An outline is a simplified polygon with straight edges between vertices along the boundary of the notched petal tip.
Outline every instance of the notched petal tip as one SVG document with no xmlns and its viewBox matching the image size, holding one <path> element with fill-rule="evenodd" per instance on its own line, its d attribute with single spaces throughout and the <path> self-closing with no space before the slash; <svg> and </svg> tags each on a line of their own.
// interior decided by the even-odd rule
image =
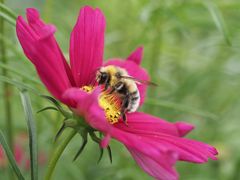
<svg viewBox="0 0 240 180">
<path fill-rule="evenodd" d="M 218 160 L 218 158 L 216 156 L 219 154 L 216 148 L 212 146 L 209 146 L 209 150 L 208 148 L 209 152 L 213 155 L 209 157 L 212 159 L 213 160 Z"/>
<path fill-rule="evenodd" d="M 127 60 L 132 61 L 139 65 L 140 65 L 142 60 L 143 54 L 143 46 L 140 46 L 134 50 L 129 56 L 127 59 Z"/>
<path fill-rule="evenodd" d="M 16 22 L 16 30 L 17 36 L 25 51 L 29 51 L 28 50 L 25 46 L 27 44 L 37 39 L 38 36 L 37 35 L 28 25 L 27 23 L 22 16 L 18 16 Z"/>
<path fill-rule="evenodd" d="M 27 24 L 22 16 L 18 16 L 16 20 L 16 28 L 18 28 L 22 25 L 26 26 Z"/>
<path fill-rule="evenodd" d="M 194 125 L 184 122 L 176 122 L 175 124 L 179 133 L 179 136 L 182 137 L 186 135 L 194 129 L 196 127 Z"/>
<path fill-rule="evenodd" d="M 79 12 L 79 17 L 77 18 L 80 18 L 82 16 L 92 16 L 96 15 L 96 17 L 101 18 L 103 18 L 105 20 L 104 14 L 102 13 L 101 9 L 98 8 L 98 7 L 94 9 L 93 7 L 89 6 L 85 6 L 81 8 Z"/>
<path fill-rule="evenodd" d="M 80 9 L 78 19 L 75 25 L 71 34 L 70 43 L 70 61 L 73 74 L 77 87 L 78 86 L 88 85 L 92 80 L 94 71 L 101 66 L 103 62 L 104 42 L 104 37 L 105 29 L 106 25 L 104 16 L 100 9 L 96 8 L 96 10 L 89 6 L 85 6 Z"/>
<path fill-rule="evenodd" d="M 88 5 L 85 6 L 80 9 L 80 11 L 84 11 L 82 10 L 86 11 L 93 12 L 94 10 L 95 9 Z"/>
<path fill-rule="evenodd" d="M 38 19 L 39 21 L 40 16 L 38 10 L 34 8 L 27 8 L 26 11 L 26 15 L 29 23 L 35 23 Z"/>
</svg>

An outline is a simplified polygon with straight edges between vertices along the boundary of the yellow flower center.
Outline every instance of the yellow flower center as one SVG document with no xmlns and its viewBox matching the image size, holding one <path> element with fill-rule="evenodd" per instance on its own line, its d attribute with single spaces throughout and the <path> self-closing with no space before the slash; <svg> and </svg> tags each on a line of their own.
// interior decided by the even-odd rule
<svg viewBox="0 0 240 180">
<path fill-rule="evenodd" d="M 99 97 L 99 103 L 100 107 L 104 110 L 107 121 L 111 124 L 117 123 L 121 117 L 121 100 L 119 96 L 115 93 L 109 94 L 109 91 L 102 91 Z M 81 89 L 86 92 L 89 93 L 91 93 L 94 89 L 94 87 L 90 86 L 83 86 Z"/>
</svg>

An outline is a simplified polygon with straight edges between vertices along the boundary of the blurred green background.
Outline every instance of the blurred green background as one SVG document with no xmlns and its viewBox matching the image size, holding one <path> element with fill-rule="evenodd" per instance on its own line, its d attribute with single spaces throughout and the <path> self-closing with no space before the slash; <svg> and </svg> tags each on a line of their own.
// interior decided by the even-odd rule
<svg viewBox="0 0 240 180">
<path fill-rule="evenodd" d="M 86 4 L 101 8 L 105 15 L 107 22 L 107 27 L 105 47 L 105 59 L 116 57 L 126 57 L 139 45 L 144 45 L 144 59 L 142 64 L 150 73 L 153 82 L 160 85 L 156 88 L 149 88 L 147 101 L 141 110 L 172 122 L 182 120 L 192 123 L 197 127 L 188 137 L 203 141 L 217 147 L 219 151 L 219 160 L 215 162 L 211 161 L 206 164 L 193 164 L 182 162 L 177 163 L 177 169 L 182 180 L 233 180 L 240 179 L 240 130 L 239 126 L 240 108 L 240 7 L 240 0 L 215 0 L 211 1 L 193 0 L 147 0 L 103 1 L 93 0 L 89 1 L 73 0 L 6 0 L 5 4 L 17 14 L 24 15 L 26 7 L 36 7 L 40 12 L 43 19 L 48 23 L 54 24 L 57 28 L 56 37 L 66 57 L 68 58 L 69 39 L 71 31 L 76 21 L 80 7 Z M 76 136 L 65 151 L 58 164 L 55 172 L 54 179 L 62 180 L 67 179 L 94 180 L 113 179 L 122 180 L 151 179 L 135 164 L 130 155 L 121 144 L 113 140 L 111 144 L 113 153 L 113 164 L 110 164 L 106 152 L 100 164 L 96 164 L 99 153 L 97 144 L 90 143 L 76 162 L 72 162 L 73 157 L 80 146 L 81 138 Z M 5 34 L 1 34 L 0 38 L 4 41 L 7 49 L 6 55 L 8 60 L 8 65 L 4 67 L 1 60 L 0 68 L 7 69 L 9 78 L 33 88 L 43 95 L 48 93 L 38 79 L 33 66 L 25 57 L 15 35 L 15 27 L 5 21 Z M 54 145 L 53 139 L 62 121 L 62 117 L 54 112 L 45 112 L 35 115 L 37 125 L 39 150 L 48 157 Z M 21 134 L 28 133 L 18 89 L 11 84 L 10 104 L 12 111 L 12 115 L 15 139 Z M 1 81 L 0 92 L 0 129 L 6 132 L 6 119 L 3 98 L 4 94 Z M 30 92 L 34 112 L 48 105 L 47 101 Z M 0 180 L 8 177 L 6 167 L 1 167 L 0 172 Z M 40 180 L 44 176 L 46 161 L 40 167 Z M 30 174 L 22 164 L 21 169 L 28 178 Z M 23 143 L 23 147 L 28 151 L 28 145 Z M 0 75 L 0 80 L 4 81 L 4 76 Z"/>
</svg>

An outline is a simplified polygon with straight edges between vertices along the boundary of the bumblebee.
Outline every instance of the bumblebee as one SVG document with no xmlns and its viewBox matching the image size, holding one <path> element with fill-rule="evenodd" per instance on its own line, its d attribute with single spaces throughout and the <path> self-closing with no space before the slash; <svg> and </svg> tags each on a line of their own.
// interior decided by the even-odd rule
<svg viewBox="0 0 240 180">
<path fill-rule="evenodd" d="M 96 80 L 98 84 L 99 85 L 103 85 L 104 87 L 104 91 L 108 90 L 109 94 L 116 93 L 120 96 L 122 100 L 121 107 L 121 115 L 124 122 L 126 123 L 127 119 L 126 117 L 126 113 L 129 113 L 134 112 L 138 109 L 140 102 L 140 94 L 136 83 L 142 83 L 151 85 L 155 85 L 156 84 L 147 81 L 139 80 L 135 78 L 130 76 L 125 69 L 116 66 L 110 65 L 107 66 L 99 68 L 96 74 Z"/>
</svg>

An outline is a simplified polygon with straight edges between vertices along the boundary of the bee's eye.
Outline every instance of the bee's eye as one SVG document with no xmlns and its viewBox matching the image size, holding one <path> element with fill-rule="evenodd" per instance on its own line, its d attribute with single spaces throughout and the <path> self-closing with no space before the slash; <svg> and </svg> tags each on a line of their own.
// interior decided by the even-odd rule
<svg viewBox="0 0 240 180">
<path fill-rule="evenodd" d="M 107 73 L 101 73 L 100 79 L 99 82 L 100 84 L 105 83 L 108 77 Z"/>
</svg>

